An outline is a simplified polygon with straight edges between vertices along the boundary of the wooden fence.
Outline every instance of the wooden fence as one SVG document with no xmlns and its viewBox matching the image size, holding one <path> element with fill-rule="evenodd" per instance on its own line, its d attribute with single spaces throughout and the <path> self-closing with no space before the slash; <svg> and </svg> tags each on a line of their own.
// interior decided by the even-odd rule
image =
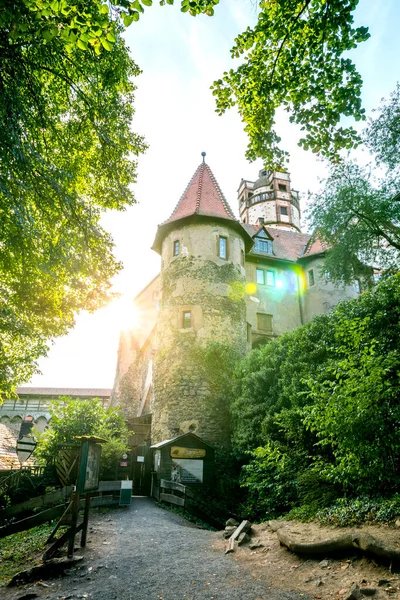
<svg viewBox="0 0 400 600">
<path fill-rule="evenodd" d="M 19 515 L 63 501 L 63 503 L 46 509 L 36 514 L 32 515 L 20 520 L 11 522 L 0 528 L 0 539 L 18 532 L 30 529 L 42 523 L 50 521 L 59 517 L 64 513 L 67 503 L 70 499 L 72 492 L 72 486 L 68 486 L 49 494 L 43 495 L 26 501 L 15 506 L 10 507 L 3 511 L 0 517 L 7 519 L 12 519 Z M 89 503 L 91 507 L 107 506 L 119 504 L 119 494 L 121 487 L 121 481 L 104 481 L 99 484 L 98 491 L 94 492 Z M 108 494 L 113 492 L 118 492 L 118 496 Z M 81 509 L 84 505 L 84 499 L 81 500 Z"/>
<path fill-rule="evenodd" d="M 195 495 L 192 489 L 180 483 L 161 479 L 159 489 L 160 487 L 159 500 L 161 501 L 176 505 L 185 508 L 188 499 L 194 499 Z"/>
</svg>

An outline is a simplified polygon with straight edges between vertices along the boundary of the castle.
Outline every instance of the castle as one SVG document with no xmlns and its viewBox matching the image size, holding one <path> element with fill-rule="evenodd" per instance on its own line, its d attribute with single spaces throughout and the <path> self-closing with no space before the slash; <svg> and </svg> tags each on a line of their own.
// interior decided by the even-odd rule
<svg viewBox="0 0 400 600">
<path fill-rule="evenodd" d="M 317 238 L 301 232 L 299 194 L 291 188 L 290 175 L 284 172 L 260 171 L 257 181 L 241 180 L 238 191 L 240 221 L 233 213 L 204 157 L 199 165 L 170 217 L 158 227 L 152 248 L 162 256 L 161 272 L 134 300 L 141 314 L 141 328 L 121 333 L 116 376 L 112 399 L 112 404 L 122 404 L 128 416 L 136 423 L 151 421 L 151 442 L 156 443 L 186 432 L 193 432 L 211 444 L 220 445 L 226 442 L 225 416 L 215 403 L 194 357 L 194 348 L 205 348 L 209 342 L 231 348 L 238 356 L 310 321 L 315 315 L 328 312 L 341 300 L 352 299 L 360 293 L 357 284 L 337 288 L 320 272 L 326 250 Z"/>
</svg>

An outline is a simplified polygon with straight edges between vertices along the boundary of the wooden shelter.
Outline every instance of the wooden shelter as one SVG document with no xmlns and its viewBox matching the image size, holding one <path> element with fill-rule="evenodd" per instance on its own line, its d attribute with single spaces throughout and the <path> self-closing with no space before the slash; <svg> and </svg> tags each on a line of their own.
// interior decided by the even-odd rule
<svg viewBox="0 0 400 600">
<path fill-rule="evenodd" d="M 161 480 L 171 481 L 195 488 L 200 486 L 211 487 L 214 483 L 214 467 L 215 451 L 213 447 L 198 436 L 192 433 L 186 433 L 171 439 L 160 442 L 151 446 L 153 453 L 153 475 L 152 480 L 153 488 L 159 488 Z"/>
</svg>

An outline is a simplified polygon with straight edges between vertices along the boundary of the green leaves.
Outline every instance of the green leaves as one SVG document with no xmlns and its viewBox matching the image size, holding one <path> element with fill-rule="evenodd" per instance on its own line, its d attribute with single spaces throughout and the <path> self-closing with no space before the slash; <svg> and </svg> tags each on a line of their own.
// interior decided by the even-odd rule
<svg viewBox="0 0 400 600">
<path fill-rule="evenodd" d="M 81 310 L 94 310 L 110 300 L 110 280 L 122 267 L 113 255 L 113 241 L 100 225 L 102 212 L 109 209 L 122 210 L 134 201 L 130 186 L 136 177 L 135 157 L 146 149 L 143 139 L 132 132 L 134 78 L 140 71 L 130 57 L 118 30 L 114 30 L 115 42 L 98 57 L 93 51 L 89 32 L 67 45 L 57 35 L 46 41 L 38 30 L 32 43 L 10 45 L 3 25 L 0 45 L 2 57 L 2 89 L 0 103 L 0 392 L 11 395 L 19 383 L 28 381 L 37 368 L 35 361 L 47 352 L 48 345 L 54 337 L 65 334 L 74 323 L 74 315 Z M 17 22 L 27 24 L 31 36 L 37 23 L 34 13 L 22 11 Z M 84 52 L 77 45 L 87 48 Z"/>
<path fill-rule="evenodd" d="M 236 105 L 244 122 L 249 141 L 246 157 L 251 161 L 261 157 L 268 169 L 280 168 L 287 159 L 287 154 L 279 145 L 280 140 L 275 128 L 275 113 L 280 106 L 289 113 L 290 121 L 299 124 L 305 135 L 298 143 L 304 148 L 334 161 L 338 160 L 340 150 L 354 147 L 361 142 L 353 127 L 339 127 L 341 116 L 352 116 L 357 120 L 365 118 L 360 99 L 362 80 L 351 61 L 342 55 L 370 37 L 366 27 L 353 28 L 353 12 L 359 0 L 280 0 L 259 3 L 261 9 L 256 27 L 248 29 L 237 37 L 231 52 L 233 58 L 241 57 L 242 62 L 236 69 L 232 69 L 212 85 L 218 115 Z"/>
<path fill-rule="evenodd" d="M 335 495 L 391 494 L 400 482 L 400 293 L 400 274 L 381 282 L 372 292 L 365 292 L 356 300 L 340 303 L 334 313 L 320 317 L 258 350 L 252 351 L 241 364 L 235 375 L 235 400 L 232 407 L 235 448 L 252 455 L 250 462 L 244 469 L 242 483 L 249 491 L 248 508 L 259 518 L 270 517 L 307 502 L 314 513 L 335 500 Z"/>
<path fill-rule="evenodd" d="M 379 161 L 391 167 L 383 176 L 377 176 L 371 168 L 360 168 L 353 162 L 345 161 L 331 168 L 330 176 L 324 183 L 324 189 L 318 194 L 314 195 L 308 217 L 311 229 L 318 231 L 318 236 L 329 248 L 323 268 L 333 280 L 350 284 L 356 276 L 361 282 L 363 288 L 368 287 L 373 267 L 382 271 L 397 271 L 400 259 L 400 204 L 397 198 L 400 190 L 399 170 L 400 162 L 395 148 L 400 146 L 400 127 L 396 130 L 396 123 L 400 124 L 400 96 L 398 87 L 390 103 L 390 110 L 386 106 L 377 120 L 372 122 L 364 134 L 365 142 L 377 152 Z"/>
<path fill-rule="evenodd" d="M 84 3 L 73 0 L 21 0 L 21 6 L 35 18 L 35 31 L 41 35 L 46 41 L 50 41 L 55 35 L 65 42 L 68 52 L 72 52 L 75 46 L 82 51 L 87 51 L 89 46 L 93 46 L 98 56 L 103 50 L 110 51 L 116 40 L 114 33 L 115 27 L 122 24 L 126 27 L 139 20 L 140 14 L 144 12 L 144 8 L 152 6 L 152 0 L 115 0 L 109 3 L 102 0 L 88 0 Z M 188 11 L 193 16 L 202 13 L 212 16 L 214 12 L 213 8 L 220 0 L 183 0 L 181 5 L 184 12 Z M 26 32 L 25 23 L 19 19 L 14 18 L 11 37 L 17 41 Z M 15 13 L 14 8 L 0 14 L 0 26 L 2 20 L 7 21 L 12 13 Z M 167 0 L 167 4 L 172 5 L 175 0 Z M 87 39 L 83 38 L 82 34 L 86 35 Z"/>
<path fill-rule="evenodd" d="M 40 437 L 36 452 L 40 460 L 53 464 L 61 445 L 74 443 L 74 436 L 95 435 L 106 440 L 102 446 L 101 477 L 106 478 L 114 475 L 116 461 L 121 459 L 122 454 L 127 451 L 128 433 L 124 417 L 117 408 L 104 408 L 102 402 L 97 398 L 86 400 L 64 397 L 57 401 L 53 401 L 50 408 L 52 427 L 44 432 Z"/>
</svg>

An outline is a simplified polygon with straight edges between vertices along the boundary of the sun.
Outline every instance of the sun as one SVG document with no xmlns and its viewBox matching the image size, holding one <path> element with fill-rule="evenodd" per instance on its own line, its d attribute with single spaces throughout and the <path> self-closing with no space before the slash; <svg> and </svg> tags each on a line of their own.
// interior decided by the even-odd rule
<svg viewBox="0 0 400 600">
<path fill-rule="evenodd" d="M 140 326 L 140 312 L 132 299 L 126 295 L 121 295 L 120 297 L 113 301 L 102 310 L 104 311 L 103 316 L 109 326 L 114 327 L 119 330 L 137 330 Z"/>
</svg>

